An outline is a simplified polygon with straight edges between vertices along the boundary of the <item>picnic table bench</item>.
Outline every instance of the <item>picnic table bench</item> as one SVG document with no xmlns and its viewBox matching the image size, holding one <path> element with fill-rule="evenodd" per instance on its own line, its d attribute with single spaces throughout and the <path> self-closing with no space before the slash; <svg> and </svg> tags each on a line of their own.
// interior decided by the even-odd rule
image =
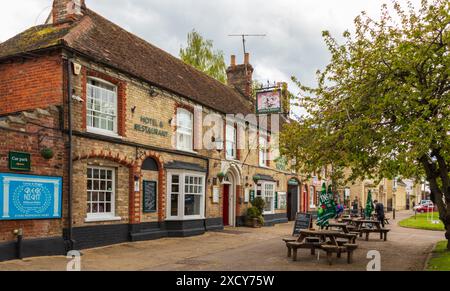
<svg viewBox="0 0 450 291">
<path fill-rule="evenodd" d="M 288 249 L 288 257 L 292 256 L 293 261 L 297 261 L 297 249 L 311 249 L 311 255 L 315 254 L 316 249 L 324 250 L 327 255 L 328 262 L 332 265 L 332 254 L 336 252 L 339 259 L 342 253 L 348 253 L 348 264 L 352 263 L 353 252 L 358 247 L 354 243 L 358 235 L 326 230 L 302 230 L 299 237 L 292 237 L 282 239 L 284 240 Z M 340 238 L 344 240 L 339 240 Z"/>
<path fill-rule="evenodd" d="M 377 220 L 355 220 L 355 221 L 358 225 L 358 229 L 360 232 L 361 237 L 364 233 L 365 235 L 365 240 L 368 241 L 370 233 L 379 233 L 380 235 L 380 239 L 384 239 L 384 241 L 387 241 L 387 235 L 390 230 L 391 229 L 383 228 L 381 227 L 381 223 Z M 367 226 L 370 225 L 371 227 Z"/>
</svg>

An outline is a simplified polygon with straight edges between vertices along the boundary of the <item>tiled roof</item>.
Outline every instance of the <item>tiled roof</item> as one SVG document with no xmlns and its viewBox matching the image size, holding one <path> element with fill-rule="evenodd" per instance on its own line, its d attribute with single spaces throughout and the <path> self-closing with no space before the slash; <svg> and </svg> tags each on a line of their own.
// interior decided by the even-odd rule
<svg viewBox="0 0 450 291">
<path fill-rule="evenodd" d="M 36 26 L 1 44 L 0 45 L 0 58 L 8 56 L 63 44 L 97 61 L 129 73 L 150 83 L 168 90 L 208 107 L 223 113 L 240 113 L 247 114 L 253 112 L 253 105 L 234 89 L 214 79 L 192 67 L 184 63 L 179 59 L 139 38 L 92 11 L 87 9 L 85 15 L 72 24 L 64 24 L 57 26 L 48 25 Z"/>
</svg>

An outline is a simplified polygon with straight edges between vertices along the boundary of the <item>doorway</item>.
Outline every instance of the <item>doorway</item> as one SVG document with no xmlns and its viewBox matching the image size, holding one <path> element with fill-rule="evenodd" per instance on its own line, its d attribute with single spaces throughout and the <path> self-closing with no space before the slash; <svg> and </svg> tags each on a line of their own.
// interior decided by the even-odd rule
<svg viewBox="0 0 450 291">
<path fill-rule="evenodd" d="M 290 185 L 288 186 L 287 201 L 287 213 L 288 219 L 289 221 L 293 221 L 296 219 L 296 215 L 298 211 L 299 207 L 298 206 L 298 193 L 298 189 L 299 187 L 294 185 Z"/>
<path fill-rule="evenodd" d="M 229 221 L 230 213 L 229 209 L 230 207 L 229 201 L 230 199 L 230 186 L 229 184 L 225 184 L 224 186 L 223 184 L 223 225 L 225 226 L 229 226 L 230 224 L 230 219 Z"/>
</svg>

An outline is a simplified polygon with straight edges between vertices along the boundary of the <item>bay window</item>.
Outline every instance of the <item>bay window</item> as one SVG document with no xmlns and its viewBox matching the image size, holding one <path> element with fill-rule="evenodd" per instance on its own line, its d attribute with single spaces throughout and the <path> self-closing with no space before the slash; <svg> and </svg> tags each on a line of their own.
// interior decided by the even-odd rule
<svg viewBox="0 0 450 291">
<path fill-rule="evenodd" d="M 169 203 L 168 208 L 167 215 L 169 219 L 178 219 L 182 220 L 189 219 L 204 219 L 205 193 L 205 174 L 182 172 L 175 171 L 175 172 L 168 173 L 168 199 Z"/>
<path fill-rule="evenodd" d="M 176 141 L 177 149 L 185 151 L 193 151 L 193 114 L 188 110 L 181 108 L 177 108 L 177 122 Z"/>
<path fill-rule="evenodd" d="M 273 214 L 275 209 L 275 192 L 276 184 L 273 182 L 263 181 L 265 182 L 261 182 L 256 185 L 256 190 L 257 196 L 261 197 L 265 202 L 264 213 L 265 214 Z"/>
<path fill-rule="evenodd" d="M 117 134 L 117 87 L 110 83 L 94 78 L 89 78 L 87 84 L 87 130 L 93 132 L 103 134 Z"/>
<path fill-rule="evenodd" d="M 237 132 L 236 128 L 232 125 L 227 124 L 226 127 L 226 158 L 229 159 L 233 159 L 233 160 L 237 158 L 236 151 L 237 153 Z"/>
</svg>

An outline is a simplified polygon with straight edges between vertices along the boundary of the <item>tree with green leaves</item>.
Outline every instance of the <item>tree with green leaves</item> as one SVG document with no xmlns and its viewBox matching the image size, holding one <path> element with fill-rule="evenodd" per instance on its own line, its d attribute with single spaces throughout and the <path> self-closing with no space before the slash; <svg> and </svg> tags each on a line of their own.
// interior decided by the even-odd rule
<svg viewBox="0 0 450 291">
<path fill-rule="evenodd" d="M 227 79 L 226 74 L 226 66 L 223 52 L 219 50 L 214 51 L 213 46 L 213 40 L 205 40 L 199 33 L 193 30 L 188 35 L 188 39 L 187 48 L 180 48 L 180 57 L 183 61 L 225 84 Z"/>
<path fill-rule="evenodd" d="M 450 93 L 450 31 L 450 2 L 443 0 L 422 0 L 420 7 L 413 7 L 410 2 L 404 7 L 397 1 L 393 1 L 393 13 L 383 4 L 380 20 L 372 19 L 364 12 L 355 19 L 355 32 L 344 31 L 342 44 L 326 32 L 322 32 L 325 42 L 331 54 L 331 60 L 324 70 L 317 72 L 318 84 L 315 88 L 305 86 L 293 77 L 301 92 L 296 100 L 297 104 L 305 108 L 308 113 L 298 122 L 285 126 L 280 138 L 282 154 L 290 158 L 296 158 L 298 170 L 307 173 L 315 172 L 325 166 L 332 166 L 334 176 L 342 178 L 344 169 L 351 171 L 348 180 L 393 178 L 399 176 L 419 179 L 425 176 L 430 185 L 432 199 L 439 209 L 440 217 L 446 227 L 446 238 L 450 241 Z"/>
</svg>

